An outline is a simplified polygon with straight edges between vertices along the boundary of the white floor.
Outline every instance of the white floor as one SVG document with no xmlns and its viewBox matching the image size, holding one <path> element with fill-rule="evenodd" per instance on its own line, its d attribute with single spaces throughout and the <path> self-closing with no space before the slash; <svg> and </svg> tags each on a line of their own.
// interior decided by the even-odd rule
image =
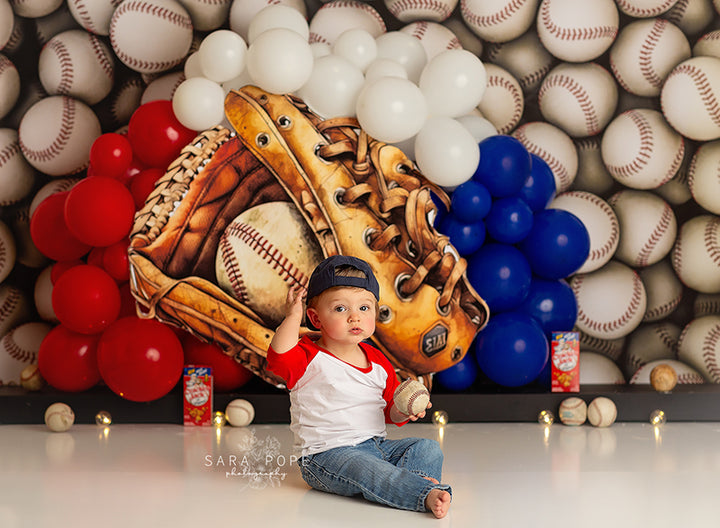
<svg viewBox="0 0 720 528">
<path fill-rule="evenodd" d="M 618 423 L 607 429 L 554 425 L 547 429 L 537 424 L 450 424 L 441 430 L 429 424 L 414 424 L 389 430 L 392 437 L 411 435 L 439 439 L 445 452 L 444 481 L 453 485 L 454 497 L 448 518 L 436 521 L 428 514 L 398 511 L 358 499 L 339 497 L 310 490 L 301 479 L 297 467 L 290 463 L 292 437 L 287 425 L 256 425 L 245 428 L 186 428 L 176 425 L 113 425 L 106 429 L 92 425 L 76 425 L 66 433 L 50 433 L 44 426 L 26 425 L 0 426 L 0 528 L 168 527 L 367 527 L 442 526 L 465 527 L 717 527 L 720 523 L 717 504 L 720 493 L 720 423 L 669 423 L 658 429 L 643 423 Z"/>
</svg>

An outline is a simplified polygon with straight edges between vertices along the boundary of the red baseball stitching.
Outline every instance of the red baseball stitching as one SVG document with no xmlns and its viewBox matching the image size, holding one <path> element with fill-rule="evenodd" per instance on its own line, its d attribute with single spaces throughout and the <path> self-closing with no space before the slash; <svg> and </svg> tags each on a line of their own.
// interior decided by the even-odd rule
<svg viewBox="0 0 720 528">
<path fill-rule="evenodd" d="M 622 350 L 622 347 L 619 347 L 610 340 L 597 338 L 583 332 L 579 332 L 579 338 L 580 344 L 592 349 L 600 352 L 614 359 L 617 358 Z"/>
<path fill-rule="evenodd" d="M 696 317 L 703 315 L 717 314 L 720 313 L 720 299 L 716 298 L 706 299 L 700 298 L 700 300 L 696 299 L 694 305 L 694 309 Z"/>
<path fill-rule="evenodd" d="M 664 203 L 663 210 L 661 217 L 646 241 L 641 248 L 636 259 L 636 265 L 639 267 L 643 267 L 647 266 L 652 252 L 662 240 L 668 229 L 675 219 L 673 211 L 667 203 Z"/>
<path fill-rule="evenodd" d="M 645 317 L 644 315 L 643 321 L 657 320 L 673 312 L 677 307 L 682 299 L 682 295 L 680 295 L 667 302 L 652 309 L 646 310 Z"/>
<path fill-rule="evenodd" d="M 227 230 L 222 236 L 219 243 L 223 264 L 226 270 L 231 287 L 236 297 L 240 300 L 246 302 L 247 300 L 247 290 L 240 271 L 237 260 L 234 256 L 231 245 L 228 239 Z"/>
<path fill-rule="evenodd" d="M 718 364 L 718 360 L 716 350 L 720 336 L 720 326 L 716 325 L 711 328 L 703 341 L 702 352 L 702 356 L 704 364 L 713 382 L 720 383 L 720 367 Z"/>
<path fill-rule="evenodd" d="M 0 307 L 0 323 L 5 322 L 9 315 L 13 313 L 18 305 L 20 300 L 20 293 L 17 289 L 10 287 L 8 290 L 8 294 L 4 302 Z"/>
<path fill-rule="evenodd" d="M 563 164 L 552 154 L 531 141 L 525 132 L 525 128 L 530 124 L 528 123 L 515 130 L 513 134 L 526 148 L 527 150 L 543 159 L 550 167 L 552 171 L 561 183 L 561 188 L 567 188 L 571 183 L 571 179 L 569 174 Z"/>
<path fill-rule="evenodd" d="M 677 339 L 670 335 L 665 324 L 660 324 L 653 327 L 653 331 L 660 339 L 661 343 L 671 350 L 673 353 L 677 353 L 678 343 Z"/>
<path fill-rule="evenodd" d="M 620 115 L 630 119 L 636 127 L 638 131 L 640 142 L 640 146 L 637 154 L 633 160 L 623 165 L 606 164 L 607 169 L 617 178 L 628 178 L 633 176 L 642 171 L 646 166 L 651 158 L 654 148 L 653 136 L 651 128 L 646 118 L 635 110 L 629 110 Z"/>
<path fill-rule="evenodd" d="M 498 129 L 498 134 L 506 134 L 514 128 L 520 120 L 522 116 L 522 111 L 524 103 L 522 96 L 522 94 L 517 92 L 516 88 L 510 80 L 498 75 L 490 75 L 487 80 L 487 87 L 498 87 L 506 89 L 510 93 L 513 100 L 513 113 L 508 123 L 504 126 Z"/>
<path fill-rule="evenodd" d="M 1 75 L 7 71 L 14 69 L 17 70 L 15 66 L 8 58 L 3 55 L 0 55 L 0 75 Z"/>
<path fill-rule="evenodd" d="M 601 38 L 605 38 L 614 39 L 617 34 L 618 28 L 614 26 L 597 26 L 589 28 L 561 28 L 553 22 L 549 12 L 551 2 L 548 1 L 541 4 L 540 13 L 540 20 L 542 24 L 552 36 L 561 40 L 585 40 Z"/>
<path fill-rule="evenodd" d="M 2 338 L 3 349 L 4 347 L 10 357 L 22 363 L 34 363 L 36 356 L 34 352 L 24 349 L 18 345 L 16 341 L 13 339 L 15 330 L 13 329 Z"/>
<path fill-rule="evenodd" d="M 677 236 L 673 249 L 671 253 L 671 260 L 672 266 L 679 280 L 684 284 L 682 277 L 682 243 L 683 233 L 681 228 L 681 232 L 679 236 Z"/>
<path fill-rule="evenodd" d="M 705 107 L 710 118 L 716 126 L 720 126 L 720 104 L 712 91 L 712 87 L 703 71 L 691 64 L 681 64 L 673 70 L 666 81 L 675 76 L 681 74 L 687 74 L 694 83 L 702 102 Z"/>
<path fill-rule="evenodd" d="M 717 218 L 713 218 L 706 223 L 704 231 L 704 244 L 708 255 L 715 265 L 720 266 L 720 247 L 718 244 L 718 227 L 720 222 Z"/>
<path fill-rule="evenodd" d="M 88 33 L 88 36 L 92 50 L 104 72 L 109 78 L 113 79 L 114 73 L 113 64 L 110 57 L 107 53 L 107 50 L 100 39 L 96 36 Z"/>
<path fill-rule="evenodd" d="M 23 154 L 30 160 L 46 162 L 52 160 L 62 152 L 68 143 L 74 125 L 75 113 L 75 99 L 67 96 L 62 96 L 62 110 L 60 128 L 57 135 L 49 147 L 41 150 L 35 150 L 31 149 L 20 140 L 19 140 Z"/>
<path fill-rule="evenodd" d="M 542 108 L 542 99 L 549 89 L 556 87 L 566 89 L 577 101 L 585 119 L 585 125 L 588 135 L 595 135 L 602 129 L 595 109 L 590 97 L 584 87 L 574 79 L 565 75 L 552 74 L 546 78 L 540 88 L 538 95 L 538 103 Z"/>
<path fill-rule="evenodd" d="M 619 238 L 619 224 L 612 208 L 608 203 L 594 194 L 580 191 L 569 191 L 562 194 L 565 196 L 577 197 L 599 207 L 606 216 L 610 219 L 611 231 L 609 239 L 604 245 L 599 248 L 595 248 L 591 249 L 588 259 L 589 261 L 599 260 L 605 257 L 609 254 L 614 251 L 615 243 Z"/>
<path fill-rule="evenodd" d="M 504 5 L 501 10 L 487 15 L 480 15 L 471 11 L 467 4 L 469 0 L 461 0 L 461 14 L 467 23 L 479 27 L 486 27 L 500 24 L 510 19 L 521 8 L 528 2 L 519 0 L 513 0 Z"/>
<path fill-rule="evenodd" d="M 409 10 L 414 12 L 418 10 L 435 12 L 441 17 L 448 17 L 451 11 L 450 7 L 445 3 L 441 1 L 431 0 L 398 0 L 389 6 L 388 10 L 397 18 L 400 13 L 405 10 Z"/>
<path fill-rule="evenodd" d="M 16 140 L 6 145 L 0 152 L 0 167 L 1 167 L 10 161 L 14 157 L 21 153 L 19 142 Z"/>
<path fill-rule="evenodd" d="M 7 245 L 6 245 L 4 240 L 0 238 L 0 271 L 4 269 L 8 261 L 7 256 L 8 251 L 7 250 Z"/>
<path fill-rule="evenodd" d="M 616 0 L 617 4 L 624 13 L 630 16 L 638 18 L 646 18 L 658 16 L 666 11 L 675 4 L 676 0 L 667 0 L 662 4 L 652 9 L 637 6 L 629 3 L 625 0 Z"/>
<path fill-rule="evenodd" d="M 71 88 L 73 83 L 74 71 L 72 60 L 67 48 L 63 42 L 56 38 L 53 38 L 45 44 L 45 48 L 49 51 L 54 52 L 59 63 L 60 71 L 60 81 L 56 89 L 58 94 L 67 94 Z"/>
<path fill-rule="evenodd" d="M 656 48 L 662 34 L 669 23 L 666 20 L 657 18 L 655 21 L 651 30 L 646 39 L 641 46 L 639 56 L 639 61 L 640 71 L 643 77 L 654 87 L 660 87 L 662 84 L 662 78 L 659 77 L 652 64 L 653 54 Z"/>
<path fill-rule="evenodd" d="M 691 0 L 679 0 L 664 14 L 664 18 L 669 21 L 676 25 L 679 25 L 683 18 L 686 12 L 686 10 Z"/>
</svg>

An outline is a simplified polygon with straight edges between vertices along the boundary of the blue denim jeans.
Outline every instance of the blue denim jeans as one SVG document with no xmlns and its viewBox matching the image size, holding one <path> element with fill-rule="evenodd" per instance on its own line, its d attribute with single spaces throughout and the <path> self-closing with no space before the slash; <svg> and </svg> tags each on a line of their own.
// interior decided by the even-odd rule
<svg viewBox="0 0 720 528">
<path fill-rule="evenodd" d="M 441 482 L 443 454 L 437 441 L 421 438 L 408 438 L 397 440 L 388 440 L 378 436 L 354 446 L 344 446 L 301 458 L 298 462 L 303 478 L 312 488 L 345 496 L 362 494 L 368 500 L 401 509 L 416 511 L 426 511 L 425 500 L 430 491 L 437 488 L 451 492 L 451 486 L 433 483 L 422 477 L 431 477 Z"/>
</svg>

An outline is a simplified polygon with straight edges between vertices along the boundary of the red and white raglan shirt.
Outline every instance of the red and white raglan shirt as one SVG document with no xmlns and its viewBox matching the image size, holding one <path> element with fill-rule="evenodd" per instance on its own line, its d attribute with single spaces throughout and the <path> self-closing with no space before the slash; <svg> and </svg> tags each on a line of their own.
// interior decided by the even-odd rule
<svg viewBox="0 0 720 528">
<path fill-rule="evenodd" d="M 376 436 L 386 437 L 386 423 L 393 423 L 389 415 L 394 393 L 399 383 L 394 370 L 387 358 L 377 349 L 365 343 L 359 343 L 369 362 L 368 368 L 360 368 L 343 361 L 304 336 L 295 347 L 283 354 L 278 354 L 271 347 L 267 353 L 268 369 L 285 380 L 290 393 L 291 407 L 291 429 L 295 436 L 295 447 L 301 457 L 325 451 L 335 447 L 355 445 Z"/>
</svg>

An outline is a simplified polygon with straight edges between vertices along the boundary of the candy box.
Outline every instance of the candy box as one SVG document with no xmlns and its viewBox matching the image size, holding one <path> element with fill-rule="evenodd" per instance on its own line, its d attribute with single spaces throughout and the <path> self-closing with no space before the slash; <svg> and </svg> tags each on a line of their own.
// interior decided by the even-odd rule
<svg viewBox="0 0 720 528">
<path fill-rule="evenodd" d="M 579 392 L 580 388 L 579 371 L 579 356 L 580 352 L 578 332 L 552 332 L 551 351 L 551 388 L 552 392 Z"/>
<path fill-rule="evenodd" d="M 183 374 L 183 393 L 184 425 L 197 425 L 201 426 L 212 425 L 213 393 L 213 379 L 210 367 L 190 365 L 186 365 Z"/>
</svg>

